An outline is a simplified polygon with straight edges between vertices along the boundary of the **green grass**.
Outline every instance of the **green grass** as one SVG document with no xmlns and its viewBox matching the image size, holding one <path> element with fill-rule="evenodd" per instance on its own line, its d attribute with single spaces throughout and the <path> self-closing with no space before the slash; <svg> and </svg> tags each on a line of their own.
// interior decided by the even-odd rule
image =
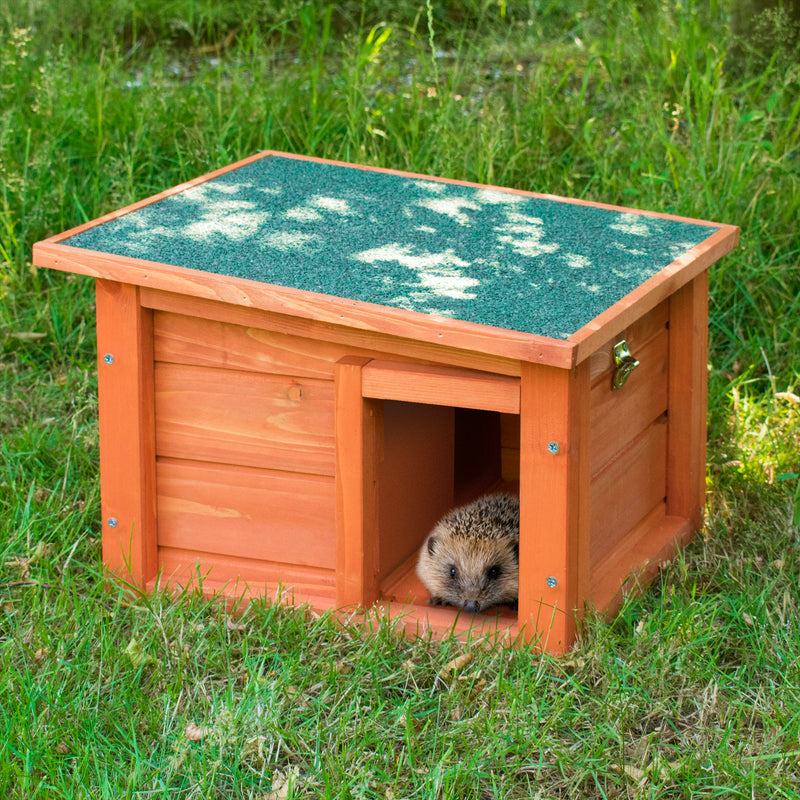
<svg viewBox="0 0 800 800">
<path fill-rule="evenodd" d="M 729 30 L 730 4 L 574 0 L 519 4 L 467 1 L 459 4 L 236 2 L 202 0 L 11 2 L 0 7 L 0 792 L 7 798 L 525 797 L 797 797 L 800 790 L 800 588 L 800 90 L 800 56 L 788 38 L 766 54 L 734 39 Z M 196 599 L 137 598 L 105 588 L 100 562 L 93 312 L 91 282 L 31 267 L 32 242 L 266 147 L 580 197 L 742 225 L 741 246 L 711 269 L 709 513 L 703 534 L 613 621 L 592 620 L 574 653 L 562 661 L 521 651 L 469 649 L 451 642 L 406 641 L 387 623 L 371 635 L 269 604 L 251 606 L 240 620 Z M 466 651 L 474 658 L 451 673 L 444 667 Z M 198 742 L 186 736 L 189 723 L 201 728 Z"/>
</svg>

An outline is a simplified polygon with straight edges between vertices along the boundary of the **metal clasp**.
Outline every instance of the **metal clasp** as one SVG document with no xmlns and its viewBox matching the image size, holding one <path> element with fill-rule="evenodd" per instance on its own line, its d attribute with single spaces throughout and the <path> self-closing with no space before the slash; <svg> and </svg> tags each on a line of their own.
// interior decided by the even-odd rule
<svg viewBox="0 0 800 800">
<path fill-rule="evenodd" d="M 627 341 L 623 340 L 614 346 L 614 360 L 616 369 L 612 378 L 612 390 L 617 390 L 622 388 L 626 382 L 631 372 L 641 363 L 631 355 Z"/>
</svg>

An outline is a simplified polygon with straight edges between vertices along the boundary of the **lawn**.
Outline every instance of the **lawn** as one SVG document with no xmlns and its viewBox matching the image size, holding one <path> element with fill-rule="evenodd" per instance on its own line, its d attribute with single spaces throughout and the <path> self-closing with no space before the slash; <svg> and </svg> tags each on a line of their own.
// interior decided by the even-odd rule
<svg viewBox="0 0 800 800">
<path fill-rule="evenodd" d="M 346 2 L 155 0 L 9 0 L 0 7 L 0 753 L 0 796 L 14 800 L 41 798 L 591 798 L 800 797 L 800 54 L 784 17 L 764 36 L 745 41 L 731 33 L 732 2 L 572 1 L 515 3 L 469 0 L 458 3 Z M 368 634 L 324 616 L 259 602 L 238 616 L 196 597 L 142 596 L 106 584 L 101 567 L 93 291 L 91 280 L 34 269 L 30 250 L 35 241 L 267 148 L 569 196 L 741 225 L 741 245 L 711 269 L 708 506 L 705 528 L 690 546 L 612 620 L 589 619 L 575 651 L 558 660 L 520 647 L 491 649 L 400 637 L 390 621 Z"/>
</svg>

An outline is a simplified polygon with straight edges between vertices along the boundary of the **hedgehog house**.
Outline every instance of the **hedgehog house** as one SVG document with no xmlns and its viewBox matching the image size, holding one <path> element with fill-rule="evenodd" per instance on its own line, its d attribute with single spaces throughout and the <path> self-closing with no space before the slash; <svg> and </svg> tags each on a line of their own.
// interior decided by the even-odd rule
<svg viewBox="0 0 800 800">
<path fill-rule="evenodd" d="M 522 636 L 553 652 L 569 648 L 585 608 L 613 611 L 626 591 L 645 580 L 701 526 L 705 473 L 708 268 L 738 242 L 734 226 L 267 151 L 34 245 L 34 264 L 96 278 L 103 558 L 110 571 L 144 588 L 201 582 L 205 590 L 232 596 L 274 594 L 319 608 L 380 608 L 414 630 L 461 634 Z M 519 607 L 474 616 L 426 605 L 427 593 L 414 573 L 417 549 L 436 520 L 451 507 L 498 488 L 520 494 Z"/>
</svg>

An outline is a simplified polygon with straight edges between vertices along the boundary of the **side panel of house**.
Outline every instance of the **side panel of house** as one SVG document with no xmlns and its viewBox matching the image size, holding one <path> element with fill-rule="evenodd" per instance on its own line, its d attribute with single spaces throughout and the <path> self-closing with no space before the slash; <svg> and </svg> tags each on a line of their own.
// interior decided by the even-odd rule
<svg viewBox="0 0 800 800">
<path fill-rule="evenodd" d="M 669 339 L 667 303 L 663 303 L 592 356 L 591 423 L 590 453 L 591 473 L 591 525 L 590 568 L 593 572 L 642 520 L 659 508 L 665 514 Z M 611 389 L 615 367 L 610 357 L 615 343 L 624 338 L 628 342 L 631 352 L 640 363 L 620 389 Z"/>
</svg>

